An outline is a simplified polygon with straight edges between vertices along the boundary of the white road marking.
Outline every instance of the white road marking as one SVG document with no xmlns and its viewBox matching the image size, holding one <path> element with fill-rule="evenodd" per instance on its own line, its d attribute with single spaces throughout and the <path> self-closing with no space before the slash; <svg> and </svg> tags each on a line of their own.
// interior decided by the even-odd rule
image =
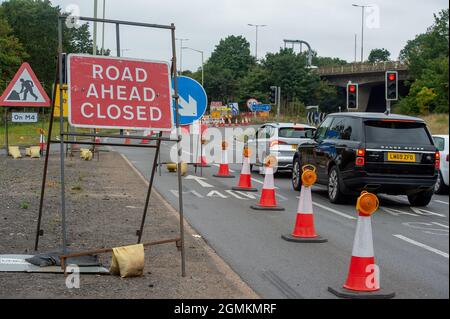
<svg viewBox="0 0 450 319">
<path fill-rule="evenodd" d="M 404 215 L 408 215 L 416 217 L 420 216 L 419 215 L 395 209 L 384 207 L 380 207 L 381 210 L 394 216 Z"/>
<path fill-rule="evenodd" d="M 444 257 L 448 259 L 449 258 L 449 254 L 434 248 L 404 236 L 402 235 L 396 234 L 392 236 L 405 241 L 417 246 L 425 249 L 431 252 L 435 253 Z"/>
<path fill-rule="evenodd" d="M 444 201 L 438 200 L 434 200 L 434 202 L 441 203 L 442 204 L 449 205 L 449 203 Z"/>
<path fill-rule="evenodd" d="M 425 216 L 434 215 L 441 217 L 446 217 L 445 215 L 436 213 L 423 209 L 415 207 L 411 207 L 412 210 L 417 214 Z"/>
<path fill-rule="evenodd" d="M 210 197 L 217 197 L 221 198 L 226 199 L 229 197 L 225 195 L 224 195 L 218 191 L 217 190 L 213 190 L 211 191 L 205 196 Z"/>
<path fill-rule="evenodd" d="M 285 201 L 289 200 L 287 199 L 289 198 L 284 197 L 284 196 L 279 194 L 279 193 L 274 194 L 281 199 Z"/>
<path fill-rule="evenodd" d="M 183 195 L 190 194 L 192 194 L 199 198 L 203 198 L 205 197 L 194 190 L 192 190 L 190 191 L 183 192 Z M 178 198 L 179 196 L 178 190 L 170 190 L 170 191 L 174 196 Z"/>
<path fill-rule="evenodd" d="M 263 185 L 264 183 L 264 182 L 252 177 L 251 180 L 255 182 Z M 279 189 L 279 188 L 275 186 L 275 189 Z"/>
<path fill-rule="evenodd" d="M 193 180 L 197 182 L 198 184 L 204 188 L 214 188 L 214 186 L 206 182 L 205 183 L 206 178 L 197 176 L 189 175 L 186 178 L 185 176 L 185 180 Z"/>
<path fill-rule="evenodd" d="M 442 227 L 445 228 L 449 229 L 449 227 L 450 226 L 446 225 L 440 223 L 434 222 L 431 223 Z"/>
<path fill-rule="evenodd" d="M 352 220 L 356 220 L 357 218 L 353 216 L 346 214 L 331 208 L 324 205 L 319 204 L 315 202 L 313 202 L 313 206 L 314 205 L 323 209 L 328 210 L 328 211 L 346 218 Z"/>
<path fill-rule="evenodd" d="M 232 191 L 232 193 L 236 193 L 246 197 L 249 199 L 253 199 L 252 200 L 256 199 L 256 196 L 254 194 L 241 191 Z"/>
</svg>

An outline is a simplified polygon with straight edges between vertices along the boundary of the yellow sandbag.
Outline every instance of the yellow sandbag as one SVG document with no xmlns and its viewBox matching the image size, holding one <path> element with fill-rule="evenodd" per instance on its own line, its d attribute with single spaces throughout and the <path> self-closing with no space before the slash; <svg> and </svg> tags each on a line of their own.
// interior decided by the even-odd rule
<svg viewBox="0 0 450 319">
<path fill-rule="evenodd" d="M 31 158 L 38 158 L 42 157 L 40 155 L 40 147 L 38 146 L 34 146 L 30 148 L 30 154 Z"/>
<path fill-rule="evenodd" d="M 144 247 L 141 243 L 136 245 L 133 245 L 113 248 L 112 258 L 110 270 L 109 270 L 112 275 L 120 275 L 122 278 L 143 276 L 143 274 L 145 259 Z"/>
<path fill-rule="evenodd" d="M 80 149 L 80 157 L 85 160 L 88 161 L 92 160 L 93 156 L 92 152 L 88 149 Z"/>
<path fill-rule="evenodd" d="M 8 149 L 8 155 L 12 156 L 12 153 L 15 152 L 17 153 L 18 151 L 20 154 L 19 146 L 9 146 Z"/>
</svg>

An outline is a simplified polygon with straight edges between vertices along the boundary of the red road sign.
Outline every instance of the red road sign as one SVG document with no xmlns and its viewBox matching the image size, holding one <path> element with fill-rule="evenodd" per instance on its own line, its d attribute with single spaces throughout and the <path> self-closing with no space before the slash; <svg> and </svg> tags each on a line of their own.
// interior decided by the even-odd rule
<svg viewBox="0 0 450 319">
<path fill-rule="evenodd" d="M 68 83 L 69 89 L 68 100 L 70 124 L 76 127 L 127 129 L 147 129 L 169 131 L 173 128 L 173 122 L 170 71 L 170 67 L 167 62 L 153 61 L 71 54 L 68 58 Z"/>
<path fill-rule="evenodd" d="M 25 62 L 23 63 L 6 89 L 0 97 L 0 106 L 29 107 L 46 107 L 50 106 L 50 100 L 47 95 L 29 64 Z"/>
</svg>

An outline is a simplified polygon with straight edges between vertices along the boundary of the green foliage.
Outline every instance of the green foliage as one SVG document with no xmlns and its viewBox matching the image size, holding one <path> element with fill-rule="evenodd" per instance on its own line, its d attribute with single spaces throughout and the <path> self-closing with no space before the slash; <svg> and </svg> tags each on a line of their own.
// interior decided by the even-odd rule
<svg viewBox="0 0 450 319">
<path fill-rule="evenodd" d="M 1 10 L 0 13 L 0 82 L 0 92 L 5 88 L 8 81 L 11 80 L 17 70 L 21 64 L 28 56 L 19 40 L 12 34 L 12 30 L 7 21 L 2 14 Z"/>
<path fill-rule="evenodd" d="M 390 60 L 391 53 L 386 49 L 384 48 L 380 49 L 373 49 L 370 53 L 368 58 L 368 62 L 373 63 L 375 63 L 386 62 Z"/>
<path fill-rule="evenodd" d="M 419 35 L 414 39 L 409 41 L 400 54 L 401 61 L 408 64 L 411 73 L 410 92 L 408 96 L 400 100 L 397 106 L 401 112 L 405 113 L 420 114 L 426 114 L 429 112 L 448 113 L 449 109 L 448 89 L 449 79 L 448 59 L 449 57 L 449 10 L 445 9 L 435 16 L 435 21 L 433 25 L 428 28 L 427 32 Z"/>
<path fill-rule="evenodd" d="M 58 22 L 58 17 L 61 13 L 60 7 L 56 6 L 54 8 L 49 0 L 10 0 L 2 3 L 1 7 L 4 15 L 12 28 L 14 36 L 21 42 L 25 50 L 29 56 L 28 61 L 32 67 L 39 79 L 44 82 L 45 88 L 49 91 L 54 81 L 55 69 L 55 58 L 57 53 L 58 39 L 58 34 L 57 30 Z M 78 29 L 73 28 L 69 29 L 63 23 L 63 47 L 65 52 L 70 53 L 87 53 L 92 52 L 92 42 L 87 24 L 83 25 Z"/>
</svg>

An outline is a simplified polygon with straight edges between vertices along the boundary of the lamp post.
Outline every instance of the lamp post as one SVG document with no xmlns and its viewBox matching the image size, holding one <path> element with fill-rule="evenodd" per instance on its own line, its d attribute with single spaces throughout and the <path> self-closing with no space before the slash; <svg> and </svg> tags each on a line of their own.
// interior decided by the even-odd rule
<svg viewBox="0 0 450 319">
<path fill-rule="evenodd" d="M 182 49 L 188 49 L 197 52 L 201 54 L 201 85 L 204 86 L 204 51 L 195 49 L 188 47 L 182 47 Z"/>
<path fill-rule="evenodd" d="M 190 39 L 184 38 L 176 38 L 176 40 L 180 41 L 180 65 L 179 74 L 181 75 L 183 70 L 182 67 L 182 53 L 183 41 L 187 41 Z"/>
<path fill-rule="evenodd" d="M 365 62 L 364 61 L 364 26 L 365 12 L 365 8 L 370 7 L 372 7 L 372 5 L 362 5 L 352 4 L 353 7 L 358 7 L 362 9 L 362 17 L 361 36 L 361 63 Z"/>
<path fill-rule="evenodd" d="M 256 31 L 256 35 L 255 52 L 255 59 L 258 60 L 258 28 L 261 27 L 265 27 L 268 25 L 260 24 L 248 24 L 248 26 L 255 27 Z"/>
</svg>

